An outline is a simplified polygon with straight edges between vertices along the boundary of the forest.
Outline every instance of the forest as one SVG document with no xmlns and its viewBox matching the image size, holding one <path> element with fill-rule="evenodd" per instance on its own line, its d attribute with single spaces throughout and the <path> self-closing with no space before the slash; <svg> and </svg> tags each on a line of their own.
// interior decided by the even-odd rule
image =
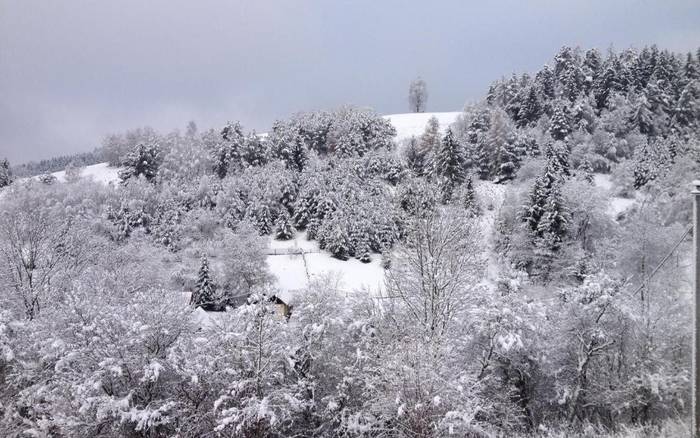
<svg viewBox="0 0 700 438">
<path fill-rule="evenodd" d="M 203 131 L 192 121 L 182 132 L 159 133 L 147 126 L 107 136 L 98 151 L 20 166 L 0 161 L 0 437 L 457 437 L 688 436 L 690 428 L 692 329 L 691 180 L 700 178 L 700 52 L 681 54 L 650 46 L 618 51 L 562 47 L 540 71 L 505 76 L 493 82 L 481 100 L 467 104 L 449 127 L 430 117 L 423 134 L 396 141 L 397 130 L 388 119 L 361 105 L 295 113 L 261 134 L 233 122 Z M 385 278 L 382 290 L 339 290 L 333 274 L 313 279 L 286 310 L 280 313 L 278 284 L 266 261 L 269 243 L 302 236 L 343 263 L 381 261 Z M 118 181 L 106 185 L 81 176 L 83 166 L 102 162 L 118 169 Z M 411 98 L 412 111 L 423 112 L 420 88 Z M 66 169 L 62 182 L 48 172 Z"/>
</svg>

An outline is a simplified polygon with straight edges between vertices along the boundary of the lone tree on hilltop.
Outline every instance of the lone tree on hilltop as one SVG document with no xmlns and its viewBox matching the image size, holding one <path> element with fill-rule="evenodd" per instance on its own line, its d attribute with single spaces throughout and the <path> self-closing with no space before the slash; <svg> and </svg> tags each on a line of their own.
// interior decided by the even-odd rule
<svg viewBox="0 0 700 438">
<path fill-rule="evenodd" d="M 418 78 L 412 81 L 409 88 L 409 102 L 410 110 L 417 113 L 421 112 L 425 112 L 428 97 L 427 86 L 426 82 L 422 78 L 418 77 Z"/>
</svg>

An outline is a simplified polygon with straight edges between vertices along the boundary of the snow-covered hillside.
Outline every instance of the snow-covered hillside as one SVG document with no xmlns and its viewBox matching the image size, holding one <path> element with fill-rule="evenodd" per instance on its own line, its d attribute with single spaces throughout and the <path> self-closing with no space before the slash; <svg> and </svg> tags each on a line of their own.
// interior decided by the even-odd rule
<svg viewBox="0 0 700 438">
<path fill-rule="evenodd" d="M 108 163 L 105 162 L 83 167 L 81 173 L 81 177 L 105 184 L 117 181 L 118 177 L 119 168 L 109 166 Z M 50 174 L 56 177 L 57 181 L 61 182 L 65 182 L 65 171 L 59 171 Z M 33 178 L 38 178 L 38 176 L 34 176 Z"/>
<path fill-rule="evenodd" d="M 434 116 L 438 119 L 440 125 L 440 129 L 444 131 L 447 127 L 454 122 L 461 112 L 427 112 L 425 113 L 409 113 L 385 115 L 384 118 L 390 121 L 395 128 L 397 132 L 395 139 L 398 143 L 413 136 L 419 137 L 424 131 L 427 123 L 430 118 Z"/>
<path fill-rule="evenodd" d="M 346 295 L 358 292 L 368 293 L 372 296 L 379 296 L 385 292 L 384 278 L 385 272 L 382 266 L 380 254 L 372 254 L 372 262 L 365 264 L 355 259 L 344 261 L 334 258 L 326 251 L 319 249 L 317 242 L 307 240 L 305 232 L 298 232 L 293 240 L 281 241 L 270 238 L 267 262 L 271 272 L 276 278 L 276 286 L 280 292 L 280 297 L 289 304 L 293 304 L 297 293 L 307 288 L 312 281 L 330 277 L 337 292 Z M 481 233 L 485 240 L 485 249 L 484 256 L 488 261 L 487 277 L 484 282 L 493 285 L 497 279 L 498 275 L 497 257 L 490 237 L 493 233 L 493 227 L 500 208 L 504 201 L 505 186 L 483 181 L 475 181 L 475 189 L 484 213 L 479 222 Z"/>
<path fill-rule="evenodd" d="M 460 112 L 427 112 L 425 113 L 416 113 L 394 114 L 382 116 L 386 119 L 389 120 L 396 129 L 397 133 L 395 140 L 398 143 L 413 136 L 419 137 L 424 131 L 427 123 L 430 118 L 434 116 L 438 119 L 440 125 L 440 129 L 444 131 L 449 125 L 455 121 Z M 112 182 L 118 181 L 118 168 L 110 167 L 106 162 L 83 167 L 81 176 L 101 183 L 108 184 Z M 65 181 L 65 171 L 60 171 L 52 173 L 60 183 Z M 267 133 L 262 133 L 261 137 L 267 136 Z"/>
</svg>

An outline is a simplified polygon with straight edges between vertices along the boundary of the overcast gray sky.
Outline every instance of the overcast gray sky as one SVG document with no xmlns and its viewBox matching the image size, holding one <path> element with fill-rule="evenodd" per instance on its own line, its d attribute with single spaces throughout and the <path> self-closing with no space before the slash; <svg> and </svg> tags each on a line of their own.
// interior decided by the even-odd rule
<svg viewBox="0 0 700 438">
<path fill-rule="evenodd" d="M 382 113 L 407 112 L 407 88 L 411 79 L 421 74 L 429 88 L 428 111 L 452 111 L 483 95 L 490 81 L 514 71 L 534 71 L 550 59 L 561 45 L 617 49 L 654 43 L 676 51 L 694 51 L 700 44 L 700 4 L 697 0 L 643 1 L 388 1 L 220 1 L 128 0 L 100 1 L 0 0 L 0 154 L 15 163 L 93 149 L 107 134 L 147 124 L 161 131 L 183 128 L 188 120 L 195 120 L 201 129 L 221 125 L 228 120 L 240 120 L 246 128 L 266 130 L 274 120 L 300 110 L 331 108 L 346 103 L 369 106 Z"/>
</svg>

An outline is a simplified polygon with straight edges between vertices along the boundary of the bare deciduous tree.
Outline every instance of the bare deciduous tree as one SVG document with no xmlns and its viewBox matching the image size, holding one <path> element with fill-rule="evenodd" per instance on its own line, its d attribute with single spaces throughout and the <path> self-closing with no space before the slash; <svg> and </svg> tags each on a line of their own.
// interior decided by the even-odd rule
<svg viewBox="0 0 700 438">
<path fill-rule="evenodd" d="M 56 280 L 82 268 L 91 258 L 88 239 L 80 235 L 76 220 L 66 213 L 59 203 L 52 204 L 52 200 L 44 190 L 48 189 L 33 188 L 40 193 L 34 193 L 30 187 L 17 192 L 9 193 L 7 198 L 3 199 L 3 208 L 0 214 L 0 280 L 6 295 L 2 296 L 2 301 L 12 302 L 22 308 L 28 319 L 33 319 L 41 309 L 43 298 L 57 287 Z"/>
<path fill-rule="evenodd" d="M 415 221 L 407 244 L 396 251 L 391 270 L 387 271 L 387 289 L 390 295 L 398 297 L 408 310 L 409 314 L 430 333 L 441 334 L 445 332 L 450 322 L 464 306 L 469 297 L 469 291 L 477 282 L 477 275 L 482 267 L 479 245 L 481 241 L 480 233 L 473 223 L 466 221 L 454 211 L 447 209 Z"/>
<path fill-rule="evenodd" d="M 409 102 L 410 110 L 417 113 L 420 112 L 425 112 L 428 97 L 427 84 L 422 78 L 418 77 L 418 78 L 411 82 L 409 89 Z"/>
</svg>

